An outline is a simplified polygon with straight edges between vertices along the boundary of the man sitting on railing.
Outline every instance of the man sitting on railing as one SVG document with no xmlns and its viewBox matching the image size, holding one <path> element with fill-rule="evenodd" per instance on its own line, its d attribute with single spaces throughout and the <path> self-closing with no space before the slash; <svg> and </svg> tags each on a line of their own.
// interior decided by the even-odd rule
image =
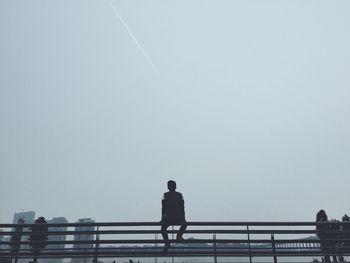
<svg viewBox="0 0 350 263">
<path fill-rule="evenodd" d="M 167 182 L 167 184 L 169 191 L 164 194 L 162 201 L 162 215 L 161 224 L 162 222 L 161 229 L 162 235 L 165 242 L 165 246 L 163 250 L 166 253 L 171 246 L 169 240 L 168 235 L 166 231 L 170 225 L 181 225 L 176 238 L 178 240 L 183 240 L 182 236 L 186 229 L 187 225 L 185 218 L 184 201 L 183 197 L 181 193 L 175 191 L 176 187 L 176 182 L 171 180 Z"/>
</svg>

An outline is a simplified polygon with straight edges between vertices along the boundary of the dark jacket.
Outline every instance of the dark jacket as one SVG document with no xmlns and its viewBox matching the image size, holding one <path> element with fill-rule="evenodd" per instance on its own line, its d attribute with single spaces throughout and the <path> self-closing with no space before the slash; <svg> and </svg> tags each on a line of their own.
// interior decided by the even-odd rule
<svg viewBox="0 0 350 263">
<path fill-rule="evenodd" d="M 182 194 L 178 192 L 174 191 L 165 192 L 162 200 L 162 221 L 169 222 L 173 222 L 175 223 L 180 222 L 184 222 L 185 220 L 184 200 Z"/>
</svg>

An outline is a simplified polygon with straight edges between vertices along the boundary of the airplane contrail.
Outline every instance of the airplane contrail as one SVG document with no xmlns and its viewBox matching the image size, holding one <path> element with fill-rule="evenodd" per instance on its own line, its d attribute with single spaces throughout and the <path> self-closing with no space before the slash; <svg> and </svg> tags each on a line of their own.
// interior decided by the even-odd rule
<svg viewBox="0 0 350 263">
<path fill-rule="evenodd" d="M 118 10 L 113 4 L 111 0 L 107 0 L 112 9 L 115 13 L 120 21 L 123 25 L 129 34 L 140 51 L 152 67 L 157 74 L 161 73 L 160 72 L 142 47 L 138 40 L 137 40 L 135 36 L 132 32 L 123 18 Z"/>
</svg>

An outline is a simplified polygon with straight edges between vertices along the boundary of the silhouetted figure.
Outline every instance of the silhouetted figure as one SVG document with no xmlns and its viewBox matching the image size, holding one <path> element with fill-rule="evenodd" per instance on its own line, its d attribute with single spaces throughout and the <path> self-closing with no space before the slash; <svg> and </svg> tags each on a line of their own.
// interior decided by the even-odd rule
<svg viewBox="0 0 350 263">
<path fill-rule="evenodd" d="M 334 233 L 329 233 L 328 238 L 330 239 L 328 242 L 331 254 L 332 254 L 333 260 L 335 262 L 337 262 L 337 255 L 339 254 L 339 250 L 341 246 L 341 241 L 340 243 L 341 237 L 340 233 L 341 227 L 341 225 L 339 224 L 330 224 L 329 226 L 329 230 Z M 332 218 L 331 223 L 339 223 L 339 220 L 333 219 Z"/>
<path fill-rule="evenodd" d="M 342 231 L 344 232 L 346 232 L 341 235 L 343 240 L 342 245 L 342 252 L 345 253 L 350 253 L 350 220 L 349 215 L 348 217 L 346 213 L 342 218 L 342 222 L 347 223 L 342 225 Z M 347 232 L 349 233 L 346 233 Z"/>
<path fill-rule="evenodd" d="M 32 231 L 29 238 L 31 250 L 34 254 L 34 258 L 33 263 L 37 263 L 37 258 L 41 251 L 43 249 L 47 246 L 46 242 L 48 238 L 48 227 L 47 225 L 44 217 L 39 217 L 39 218 L 35 220 L 35 226 L 32 227 L 31 230 Z"/>
<path fill-rule="evenodd" d="M 171 180 L 167 182 L 167 186 L 169 191 L 164 194 L 162 201 L 162 208 L 161 231 L 165 244 L 163 251 L 166 252 L 171 246 L 166 229 L 171 225 L 181 225 L 176 237 L 177 240 L 183 240 L 183 234 L 187 228 L 187 224 L 185 218 L 184 200 L 182 195 L 180 192 L 176 192 L 176 182 Z"/>
<path fill-rule="evenodd" d="M 9 240 L 14 243 L 12 243 L 10 244 L 11 252 L 16 255 L 15 256 L 14 263 L 17 263 L 18 261 L 18 255 L 21 245 L 22 233 L 23 229 L 23 225 L 25 222 L 23 218 L 21 218 L 17 220 L 18 226 L 15 227 L 14 232 Z"/>
<path fill-rule="evenodd" d="M 324 257 L 324 261 L 329 262 L 330 262 L 329 251 L 328 245 L 326 240 L 327 238 L 327 233 L 323 233 L 328 230 L 328 224 L 324 224 L 326 222 L 328 222 L 328 217 L 325 211 L 323 209 L 319 211 L 316 216 L 316 222 L 323 223 L 323 224 L 316 224 L 316 228 L 317 232 L 316 234 L 320 241 L 320 243 L 321 251 L 324 252 L 325 256 Z"/>
</svg>

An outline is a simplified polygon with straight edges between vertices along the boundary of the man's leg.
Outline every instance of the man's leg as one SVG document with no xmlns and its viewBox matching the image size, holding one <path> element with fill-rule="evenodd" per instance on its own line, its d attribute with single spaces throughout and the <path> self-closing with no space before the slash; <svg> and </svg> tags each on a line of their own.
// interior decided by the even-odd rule
<svg viewBox="0 0 350 263">
<path fill-rule="evenodd" d="M 180 239 L 181 240 L 184 233 L 187 227 L 187 223 L 186 222 L 182 222 L 181 225 L 181 226 L 177 234 L 177 239 Z"/>
<path fill-rule="evenodd" d="M 167 247 L 169 248 L 170 246 L 170 244 L 168 236 L 167 229 L 170 225 L 169 223 L 163 222 L 162 221 L 161 230 L 162 236 L 166 246 Z"/>
<path fill-rule="evenodd" d="M 166 242 L 164 243 L 169 243 L 168 233 L 167 232 L 167 228 L 171 225 L 167 224 L 169 223 L 163 222 L 161 226 L 161 231 L 163 239 Z"/>
</svg>

